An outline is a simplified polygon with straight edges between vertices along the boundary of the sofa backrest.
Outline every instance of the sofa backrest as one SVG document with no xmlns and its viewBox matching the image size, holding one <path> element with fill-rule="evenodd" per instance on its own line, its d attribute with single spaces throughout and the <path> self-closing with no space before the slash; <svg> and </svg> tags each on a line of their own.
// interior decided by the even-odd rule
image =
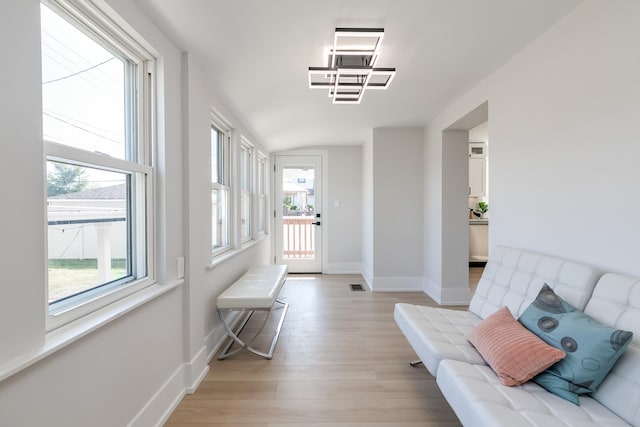
<svg viewBox="0 0 640 427">
<path fill-rule="evenodd" d="M 583 310 L 587 304 L 599 275 L 591 266 L 520 249 L 497 246 L 492 252 L 469 306 L 469 310 L 483 319 L 487 317 L 503 306 L 508 306 L 513 315 L 517 318 L 536 297 L 543 284 L 547 283 L 559 296 L 578 309 Z"/>
<path fill-rule="evenodd" d="M 602 276 L 595 287 L 592 297 L 584 310 L 586 314 L 605 325 L 619 329 L 633 332 L 634 336 L 631 343 L 625 352 L 593 395 L 594 398 L 633 426 L 640 426 L 640 279 L 609 273 Z"/>
</svg>

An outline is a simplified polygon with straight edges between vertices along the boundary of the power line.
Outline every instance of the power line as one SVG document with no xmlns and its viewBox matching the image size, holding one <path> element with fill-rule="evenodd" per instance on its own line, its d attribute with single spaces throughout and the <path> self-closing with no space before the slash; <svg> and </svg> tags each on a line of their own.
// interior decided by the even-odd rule
<svg viewBox="0 0 640 427">
<path fill-rule="evenodd" d="M 120 145 L 124 144 L 122 143 L 124 142 L 113 139 L 92 131 L 76 124 L 72 123 L 69 121 L 56 117 L 53 115 L 43 111 L 43 115 L 47 116 L 55 120 L 57 120 L 66 124 L 101 138 L 118 144 Z"/>
<path fill-rule="evenodd" d="M 113 57 L 111 58 L 106 60 L 90 67 L 60 78 L 55 79 L 43 82 L 42 81 L 42 85 L 43 85 L 59 81 L 64 80 L 77 75 L 84 73 L 100 66 L 113 60 L 118 58 Z"/>
<path fill-rule="evenodd" d="M 79 126 L 81 125 L 86 126 L 86 129 L 92 129 L 94 133 L 95 131 L 102 135 L 106 135 L 110 134 L 112 137 L 117 138 L 120 134 L 116 131 L 111 130 L 102 128 L 95 126 L 90 123 L 85 122 L 73 117 L 68 116 L 64 114 L 54 111 L 43 109 L 43 113 L 48 115 L 50 117 L 55 116 L 56 118 L 60 118 L 71 121 Z"/>
</svg>

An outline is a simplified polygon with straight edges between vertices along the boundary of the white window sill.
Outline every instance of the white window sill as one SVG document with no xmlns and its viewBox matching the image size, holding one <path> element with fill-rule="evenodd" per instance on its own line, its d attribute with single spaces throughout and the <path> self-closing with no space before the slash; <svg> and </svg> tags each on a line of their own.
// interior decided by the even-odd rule
<svg viewBox="0 0 640 427">
<path fill-rule="evenodd" d="M 45 338 L 43 346 L 8 362 L 0 366 L 0 382 L 21 371 L 98 329 L 118 318 L 132 311 L 150 301 L 182 285 L 185 281 L 181 279 L 168 284 L 154 284 L 144 289 L 68 324 L 45 334 Z"/>
<path fill-rule="evenodd" d="M 211 269 L 221 264 L 245 251 L 263 241 L 268 235 L 264 234 L 259 236 L 255 239 L 243 242 L 241 247 L 239 248 L 229 250 L 216 256 L 212 257 L 211 262 L 207 267 L 207 269 Z"/>
</svg>

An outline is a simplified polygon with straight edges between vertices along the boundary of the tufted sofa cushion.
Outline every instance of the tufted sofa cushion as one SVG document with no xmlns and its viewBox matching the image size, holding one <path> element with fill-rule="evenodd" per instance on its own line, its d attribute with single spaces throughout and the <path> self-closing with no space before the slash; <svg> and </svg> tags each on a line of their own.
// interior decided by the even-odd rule
<svg viewBox="0 0 640 427">
<path fill-rule="evenodd" d="M 615 412 L 633 426 L 640 426 L 640 279 L 610 273 L 602 276 L 597 285 L 590 300 L 585 309 L 585 313 L 600 322 L 615 328 L 631 331 L 634 335 L 631 343 L 625 352 L 599 387 L 593 398 Z"/>
<path fill-rule="evenodd" d="M 437 383 L 443 394 L 463 425 L 467 427 L 480 426 L 499 427 L 607 427 L 630 426 L 613 412 L 600 404 L 594 399 L 587 397 L 580 397 L 580 406 L 575 405 L 545 390 L 536 384 L 529 382 L 517 387 L 508 387 L 503 385 L 489 366 L 475 365 L 453 360 L 442 360 L 438 372 Z"/>
<path fill-rule="evenodd" d="M 432 375 L 436 376 L 439 363 L 443 359 L 463 360 L 471 363 L 482 364 L 486 363 L 482 357 L 469 342 L 467 338 L 468 334 L 482 319 L 467 311 L 436 308 L 403 303 L 399 303 L 395 305 L 394 316 L 396 322 L 418 356 Z"/>
<path fill-rule="evenodd" d="M 519 249 L 497 246 L 491 254 L 491 257 L 485 268 L 469 307 L 469 311 L 484 319 L 503 306 L 508 306 L 513 315 L 517 318 L 536 297 L 542 286 L 546 283 L 567 302 L 580 310 L 584 309 L 590 297 L 598 277 L 598 273 L 590 266 L 558 258 Z"/>
</svg>

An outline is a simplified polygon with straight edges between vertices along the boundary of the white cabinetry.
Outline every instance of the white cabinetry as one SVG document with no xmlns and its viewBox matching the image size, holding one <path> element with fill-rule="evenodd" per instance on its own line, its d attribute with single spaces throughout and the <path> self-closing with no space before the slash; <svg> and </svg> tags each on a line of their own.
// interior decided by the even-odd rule
<svg viewBox="0 0 640 427">
<path fill-rule="evenodd" d="M 486 262 L 488 259 L 488 223 L 485 221 L 477 221 L 479 222 L 470 221 L 469 228 L 469 262 Z"/>
<path fill-rule="evenodd" d="M 483 142 L 470 142 L 469 145 L 469 158 L 487 158 L 487 144 Z"/>
<path fill-rule="evenodd" d="M 469 158 L 469 196 L 478 197 L 487 197 L 487 158 Z"/>
</svg>

